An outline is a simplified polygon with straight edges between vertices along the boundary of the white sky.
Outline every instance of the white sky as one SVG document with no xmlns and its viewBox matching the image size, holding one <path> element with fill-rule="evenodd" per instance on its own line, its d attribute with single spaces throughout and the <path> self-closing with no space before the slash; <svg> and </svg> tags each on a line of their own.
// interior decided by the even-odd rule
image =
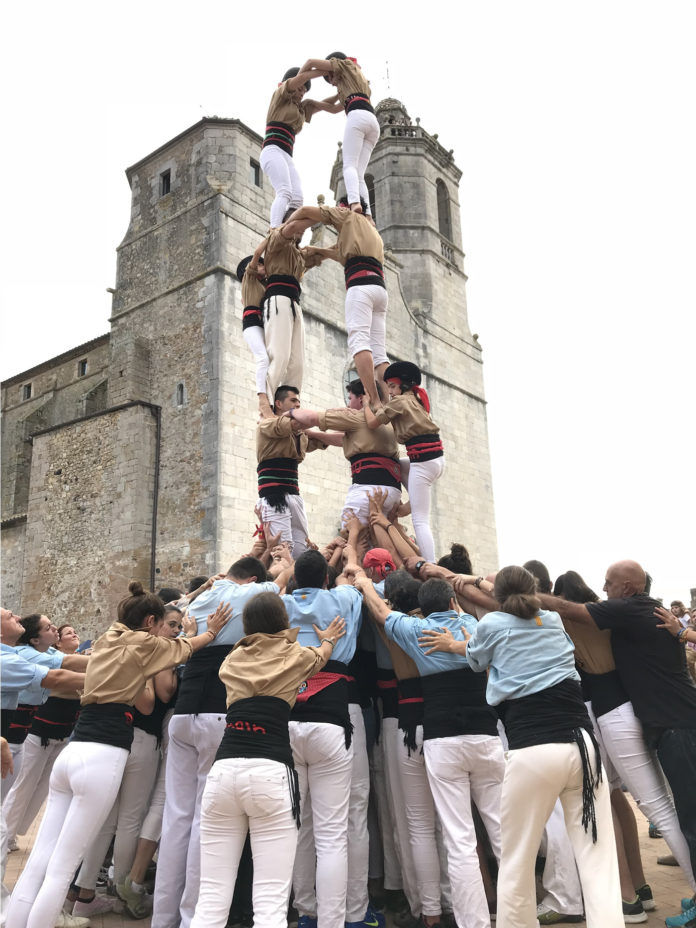
<svg viewBox="0 0 696 928">
<path fill-rule="evenodd" d="M 347 5 L 370 15 L 344 24 L 336 11 L 346 4 L 123 1 L 117 4 L 37 2 L 6 8 L 0 70 L 4 92 L 2 260 L 3 379 L 107 331 L 116 249 L 127 228 L 131 196 L 123 170 L 204 116 L 236 117 L 262 133 L 268 99 L 286 68 L 340 49 L 358 58 L 372 85 L 373 101 L 395 96 L 454 156 L 463 173 L 460 189 L 470 322 L 483 347 L 501 566 L 534 557 L 546 561 L 553 576 L 574 568 L 599 592 L 608 563 L 635 557 L 653 574 L 655 595 L 686 600 L 696 583 L 694 480 L 696 297 L 695 6 L 690 2 L 523 0 Z M 330 193 L 328 180 L 344 118 L 320 114 L 298 139 L 296 151 L 307 203 Z M 319 80 L 311 95 L 326 96 L 331 89 Z"/>
</svg>

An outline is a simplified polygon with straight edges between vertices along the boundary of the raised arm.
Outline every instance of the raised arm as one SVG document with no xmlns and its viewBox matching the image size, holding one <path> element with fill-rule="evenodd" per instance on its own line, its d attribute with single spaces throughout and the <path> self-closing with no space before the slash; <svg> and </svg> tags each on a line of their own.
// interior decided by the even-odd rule
<svg viewBox="0 0 696 928">
<path fill-rule="evenodd" d="M 544 608 L 558 613 L 563 621 L 575 622 L 596 627 L 594 620 L 585 605 L 570 602 L 562 598 L 547 594 L 543 594 L 537 593 L 536 595 L 541 602 Z"/>
<path fill-rule="evenodd" d="M 310 227 L 322 221 L 321 212 L 318 207 L 306 206 L 302 206 L 294 212 L 282 226 L 282 232 L 285 237 L 292 238 L 293 236 L 302 234 Z"/>
<path fill-rule="evenodd" d="M 385 600 L 378 595 L 371 580 L 364 575 L 355 577 L 355 585 L 363 594 L 364 600 L 373 617 L 378 624 L 384 626 L 387 618 L 392 610 Z"/>
<path fill-rule="evenodd" d="M 246 269 L 254 274 L 258 269 L 258 263 L 260 259 L 264 254 L 269 240 L 269 236 L 265 237 L 255 251 L 249 264 Z"/>
</svg>

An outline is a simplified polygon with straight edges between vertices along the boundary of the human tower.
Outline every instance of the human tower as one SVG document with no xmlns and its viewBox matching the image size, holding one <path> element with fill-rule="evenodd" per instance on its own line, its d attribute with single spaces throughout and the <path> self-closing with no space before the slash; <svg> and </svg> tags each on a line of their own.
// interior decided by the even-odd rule
<svg viewBox="0 0 696 928">
<path fill-rule="evenodd" d="M 262 522 L 298 555 L 306 549 L 309 530 L 298 483 L 298 466 L 307 452 L 341 441 L 351 465 L 353 481 L 342 517 L 343 526 L 352 513 L 366 526 L 369 506 L 368 495 L 376 487 L 386 488 L 385 515 L 393 506 L 402 485 L 407 488 L 417 545 L 424 558 L 433 560 L 436 552 L 430 527 L 431 487 L 444 470 L 443 448 L 417 364 L 405 360 L 389 364 L 386 349 L 388 295 L 384 275 L 384 245 L 373 221 L 364 174 L 381 131 L 370 100 L 370 86 L 356 59 L 335 51 L 324 59 L 311 59 L 285 73 L 270 102 L 260 164 L 276 192 L 270 212 L 270 231 L 253 253 L 238 264 L 237 275 L 242 285 L 244 337 L 256 360 L 256 386 L 261 420 L 257 433 L 259 512 Z M 304 369 L 304 330 L 301 303 L 301 282 L 306 271 L 329 259 L 344 266 L 347 340 L 357 374 L 354 409 L 359 415 L 326 424 L 340 434 L 305 430 L 318 424 L 318 416 L 298 409 Z M 296 136 L 317 112 L 339 113 L 343 109 L 346 117 L 342 148 L 345 195 L 335 207 L 303 205 L 302 183 L 292 158 Z M 299 247 L 304 231 L 320 222 L 337 230 L 337 242 L 332 248 Z M 304 99 L 312 80 L 322 77 L 336 89 L 336 94 L 323 100 Z M 399 459 L 397 443 L 406 446 L 406 457 Z M 353 439 L 345 444 L 345 425 Z"/>
</svg>

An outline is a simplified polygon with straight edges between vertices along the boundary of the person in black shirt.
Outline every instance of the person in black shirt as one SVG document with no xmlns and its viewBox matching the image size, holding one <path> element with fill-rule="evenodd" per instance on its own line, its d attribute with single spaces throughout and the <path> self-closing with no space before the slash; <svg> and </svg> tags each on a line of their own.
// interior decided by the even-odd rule
<svg viewBox="0 0 696 928">
<path fill-rule="evenodd" d="M 638 563 L 628 560 L 614 563 L 606 572 L 604 588 L 607 601 L 583 605 L 571 603 L 559 598 L 540 595 L 543 605 L 560 613 L 563 621 L 595 624 L 602 630 L 611 629 L 612 650 L 619 678 L 631 701 L 635 714 L 641 722 L 648 747 L 654 748 L 671 788 L 680 826 L 689 847 L 692 869 L 696 871 L 696 795 L 692 786 L 696 780 L 696 690 L 687 673 L 684 651 L 679 642 L 661 627 L 656 612 L 661 604 L 645 593 L 646 574 Z M 696 900 L 689 912 L 691 919 L 682 922 L 696 928 Z"/>
</svg>

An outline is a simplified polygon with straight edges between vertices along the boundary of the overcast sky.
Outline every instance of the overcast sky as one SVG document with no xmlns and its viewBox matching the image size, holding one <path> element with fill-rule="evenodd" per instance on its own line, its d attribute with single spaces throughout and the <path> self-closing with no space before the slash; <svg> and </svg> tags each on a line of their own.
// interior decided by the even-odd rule
<svg viewBox="0 0 696 928">
<path fill-rule="evenodd" d="M 656 596 L 686 600 L 696 583 L 695 503 L 696 188 L 694 10 L 692 2 L 566 2 L 562 0 L 369 5 L 369 18 L 342 23 L 333 4 L 125 1 L 115 4 L 41 2 L 6 9 L 2 61 L 4 106 L 2 259 L 3 379 L 109 330 L 110 298 L 105 290 L 115 283 L 115 249 L 127 229 L 131 196 L 123 170 L 204 116 L 237 117 L 261 134 L 271 93 L 287 67 L 338 49 L 357 57 L 372 85 L 373 101 L 395 96 L 453 155 L 463 174 L 460 191 L 470 323 L 483 345 L 500 564 L 542 558 L 553 575 L 574 568 L 599 592 L 609 562 L 635 557 L 654 575 Z M 320 114 L 298 139 L 297 158 L 308 203 L 325 193 L 344 117 Z M 329 88 L 320 80 L 311 94 L 324 97 Z"/>
</svg>

